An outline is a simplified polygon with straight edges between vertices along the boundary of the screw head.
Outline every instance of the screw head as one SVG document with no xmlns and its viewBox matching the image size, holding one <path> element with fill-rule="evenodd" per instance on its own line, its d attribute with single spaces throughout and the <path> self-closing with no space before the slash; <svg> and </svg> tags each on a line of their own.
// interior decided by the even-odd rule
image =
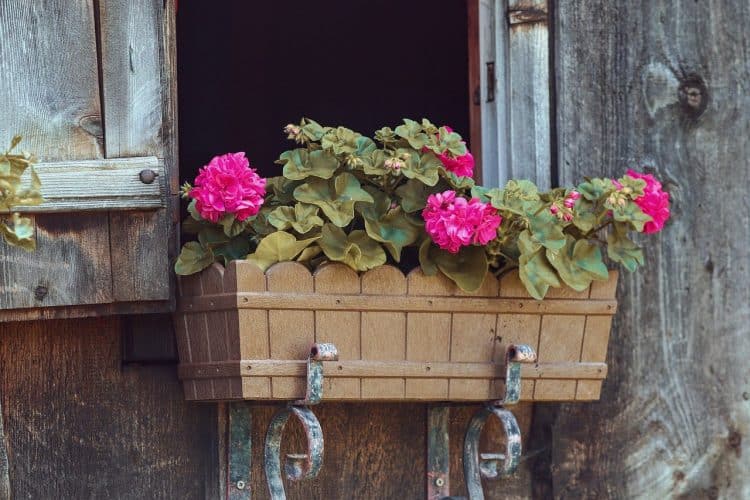
<svg viewBox="0 0 750 500">
<path fill-rule="evenodd" d="M 139 173 L 139 177 L 142 183 L 149 184 L 153 183 L 158 174 L 150 169 L 144 169 Z"/>
<path fill-rule="evenodd" d="M 47 295 L 48 293 L 48 289 L 46 286 L 40 285 L 35 288 L 34 293 L 35 299 L 39 301 L 43 300 Z"/>
<path fill-rule="evenodd" d="M 435 479 L 435 485 L 438 487 L 443 487 L 445 483 L 445 480 L 441 477 L 439 477 Z"/>
<path fill-rule="evenodd" d="M 244 481 L 240 480 L 236 482 L 236 485 L 237 489 L 242 490 L 244 490 L 246 486 L 246 484 Z"/>
</svg>

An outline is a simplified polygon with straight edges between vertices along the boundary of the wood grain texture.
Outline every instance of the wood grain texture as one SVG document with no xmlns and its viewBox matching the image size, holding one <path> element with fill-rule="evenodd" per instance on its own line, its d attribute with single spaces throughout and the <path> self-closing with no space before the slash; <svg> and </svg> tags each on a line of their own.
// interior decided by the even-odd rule
<svg viewBox="0 0 750 500">
<path fill-rule="evenodd" d="M 583 175 L 618 177 L 631 167 L 641 170 L 649 164 L 671 194 L 673 219 L 659 235 L 644 239 L 647 271 L 621 277 L 619 313 L 615 320 L 609 352 L 610 376 L 602 389 L 602 402 L 590 405 L 565 405 L 554 421 L 549 496 L 571 498 L 750 498 L 750 454 L 746 448 L 750 425 L 748 354 L 750 350 L 750 286 L 750 221 L 748 208 L 750 104 L 750 42 L 746 27 L 750 22 L 750 5 L 747 1 L 687 2 L 668 0 L 617 2 L 594 0 L 582 8 L 580 2 L 557 2 L 557 76 L 559 152 L 562 183 L 577 182 Z"/>
<path fill-rule="evenodd" d="M 131 1 L 125 0 L 103 0 L 98 3 L 99 13 L 102 89 L 106 154 L 108 158 L 151 155 L 164 159 L 165 171 L 160 180 L 163 193 L 170 193 L 158 212 L 130 214 L 112 213 L 110 218 L 112 248 L 114 300 L 174 301 L 174 282 L 171 265 L 177 253 L 177 227 L 179 216 L 179 201 L 176 197 L 178 178 L 177 165 L 176 114 L 175 16 L 174 3 L 160 0 Z"/>
<path fill-rule="evenodd" d="M 42 2 L 0 1 L 0 92 L 0 139 L 4 143 L 17 132 L 24 136 L 23 146 L 44 161 L 96 159 L 103 157 L 101 116 L 93 1 L 70 2 L 58 0 Z M 37 252 L 31 253 L 0 244 L 0 309 L 110 302 L 112 298 L 108 219 L 106 214 L 89 214 L 74 218 L 55 215 L 35 217 Z"/>
<path fill-rule="evenodd" d="M 42 184 L 41 190 L 44 201 L 40 206 L 20 207 L 16 211 L 34 213 L 67 212 L 150 209 L 162 208 L 166 206 L 165 183 L 165 173 L 162 163 L 155 157 L 142 157 L 138 158 L 117 158 L 109 160 L 94 160 L 41 163 L 34 166 Z M 139 175 L 142 170 L 152 170 L 157 176 L 151 185 L 141 182 Z"/>
<path fill-rule="evenodd" d="M 215 405 L 199 406 L 185 402 L 173 365 L 121 366 L 120 326 L 117 318 L 70 321 L 32 322 L 0 325 L 0 395 L 9 447 L 11 498 L 115 498 L 119 499 L 172 498 L 198 499 L 216 498 L 215 427 Z"/>
</svg>

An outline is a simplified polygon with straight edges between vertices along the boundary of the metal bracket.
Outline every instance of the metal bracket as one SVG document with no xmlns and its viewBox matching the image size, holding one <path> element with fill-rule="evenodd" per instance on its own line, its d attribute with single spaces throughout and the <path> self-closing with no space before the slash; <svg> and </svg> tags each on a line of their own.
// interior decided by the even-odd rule
<svg viewBox="0 0 750 500">
<path fill-rule="evenodd" d="M 284 466 L 285 475 L 289 480 L 296 481 L 315 478 L 319 472 L 323 461 L 324 442 L 322 428 L 317 418 L 308 406 L 318 404 L 323 398 L 323 361 L 338 361 L 338 353 L 335 345 L 327 343 L 318 343 L 312 345 L 307 362 L 307 381 L 306 396 L 276 413 L 272 419 L 267 432 L 264 452 L 265 470 L 271 500 L 282 500 L 286 499 L 281 471 L 281 441 L 284 428 L 290 416 L 294 416 L 303 427 L 307 438 L 307 453 L 287 454 Z"/>
<path fill-rule="evenodd" d="M 464 440 L 463 463 L 465 480 L 469 494 L 469 500 L 484 500 L 481 479 L 497 479 L 512 474 L 518 466 L 522 451 L 520 430 L 513 414 L 502 406 L 516 404 L 521 398 L 521 364 L 535 362 L 536 354 L 533 348 L 527 345 L 510 345 L 506 350 L 505 360 L 506 364 L 505 394 L 502 399 L 487 404 L 480 409 L 470 421 Z M 461 497 L 451 497 L 449 481 L 450 473 L 449 438 L 448 424 L 449 420 L 449 406 L 435 406 L 428 409 L 427 462 L 427 476 L 426 493 L 429 500 L 457 499 Z M 479 441 L 486 421 L 491 415 L 499 419 L 506 437 L 506 448 L 504 453 L 479 453 Z"/>
</svg>

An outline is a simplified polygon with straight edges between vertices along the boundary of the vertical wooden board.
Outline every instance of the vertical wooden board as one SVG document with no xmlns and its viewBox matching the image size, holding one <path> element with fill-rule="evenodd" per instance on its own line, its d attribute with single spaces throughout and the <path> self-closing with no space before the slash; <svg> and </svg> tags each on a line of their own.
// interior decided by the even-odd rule
<svg viewBox="0 0 750 500">
<path fill-rule="evenodd" d="M 512 344 L 526 344 L 532 346 L 539 354 L 539 341 L 542 319 L 542 315 L 525 314 L 499 314 L 497 320 L 497 335 L 499 339 L 496 344 L 493 359 L 495 363 L 504 363 L 506 347 Z M 525 400 L 532 399 L 534 394 L 535 380 L 523 379 L 521 389 L 521 397 Z M 492 392 L 498 395 L 504 394 L 504 380 L 496 380 Z"/>
<path fill-rule="evenodd" d="M 230 332 L 227 320 L 227 311 L 205 311 L 203 315 L 206 325 L 206 335 L 208 346 L 207 361 L 221 361 L 229 359 L 228 338 Z M 224 267 L 216 263 L 201 273 L 202 290 L 205 295 L 218 295 L 224 293 Z M 213 397 L 225 399 L 230 398 L 232 393 L 230 379 L 224 378 L 212 379 Z"/>
<path fill-rule="evenodd" d="M 532 22 L 514 22 L 513 10 L 522 9 L 529 13 L 540 14 L 547 9 L 547 1 L 529 3 L 510 0 L 509 5 L 510 14 L 508 59 L 509 69 L 509 101 L 510 143 L 511 157 L 509 178 L 524 178 L 532 180 L 542 189 L 548 189 L 551 185 L 551 150 L 549 72 L 549 45 L 548 24 L 544 15 L 544 20 L 536 19 Z"/>
<path fill-rule="evenodd" d="M 469 121 L 469 145 L 475 159 L 474 179 L 478 184 L 483 185 L 483 179 L 482 130 L 481 81 L 479 26 L 480 21 L 479 14 L 479 0 L 469 0 L 466 2 L 467 10 L 468 65 L 468 86 L 469 92 L 468 99 Z"/>
<path fill-rule="evenodd" d="M 578 401 L 593 401 L 599 399 L 602 385 L 602 380 L 578 380 L 577 383 L 576 395 L 575 399 Z"/>
<path fill-rule="evenodd" d="M 175 99 L 176 68 L 169 53 L 174 50 L 174 13 L 171 2 L 152 0 L 133 2 L 125 0 L 104 0 L 98 2 L 99 13 L 102 87 L 106 154 L 108 158 L 153 155 L 164 158 L 166 177 L 157 179 L 169 201 L 167 208 L 151 212 L 111 213 L 110 219 L 113 259 L 114 300 L 165 300 L 170 298 L 171 280 L 170 256 L 176 255 L 176 230 L 179 202 L 171 188 L 178 176 L 176 170 L 176 136 L 164 131 L 175 126 L 176 118 L 170 101 Z"/>
<path fill-rule="evenodd" d="M 11 498 L 119 498 L 123 499 L 164 498 L 200 499 L 216 498 L 215 405 L 197 405 L 184 400 L 174 366 L 121 366 L 120 326 L 117 318 L 69 321 L 62 320 L 0 324 L 0 398 L 9 446 Z"/>
<path fill-rule="evenodd" d="M 369 360 L 393 360 L 397 361 L 406 359 L 406 314 L 401 312 L 362 312 L 361 317 L 361 335 L 362 359 Z M 390 266 L 383 266 L 366 272 L 361 278 L 362 294 L 383 295 L 394 295 L 405 296 L 407 292 L 407 282 L 405 276 L 397 268 Z M 405 394 L 405 380 L 401 378 L 378 379 L 374 378 L 363 378 L 361 382 L 362 397 L 388 399 L 402 399 Z"/>
<path fill-rule="evenodd" d="M 452 317 L 451 313 L 407 313 L 406 359 L 410 361 L 450 361 Z M 420 269 L 414 269 L 407 277 L 408 295 L 413 296 L 445 296 L 452 295 L 455 291 L 455 285 L 443 275 L 428 277 L 423 274 Z M 405 385 L 405 398 L 420 399 L 439 399 L 448 397 L 448 379 L 407 379 Z"/>
<path fill-rule="evenodd" d="M 240 309 L 228 313 L 228 339 L 230 352 L 237 355 L 237 359 L 268 359 L 270 355 L 268 312 L 263 310 Z M 264 273 L 256 266 L 244 260 L 230 262 L 224 275 L 224 290 L 229 293 L 240 292 L 261 292 L 266 290 L 266 278 Z M 241 395 L 246 398 L 271 398 L 271 377 L 263 377 L 243 376 L 241 382 Z M 233 382 L 232 389 L 234 393 L 236 388 Z"/>
<path fill-rule="evenodd" d="M 89 159 L 102 158 L 102 135 L 93 4 L 91 0 L 71 3 L 64 0 L 54 0 L 47 2 L 0 2 L 0 93 L 0 142 L 6 144 L 16 132 L 24 136 L 23 148 L 34 152 L 43 161 Z M 106 214 L 87 214 L 74 217 L 55 215 L 35 216 L 37 251 L 30 253 L 0 244 L 0 309 L 104 303 L 112 300 L 108 223 Z"/>
<path fill-rule="evenodd" d="M 606 361 L 606 357 L 612 321 L 612 316 L 587 316 L 581 355 L 581 361 L 603 362 Z"/>
<path fill-rule="evenodd" d="M 538 358 L 540 363 L 567 361 L 579 361 L 580 357 L 586 317 L 569 315 L 544 315 L 542 320 L 539 343 Z M 545 379 L 535 381 L 534 400 L 566 400 L 575 398 L 576 390 L 576 380 L 557 380 Z"/>
<path fill-rule="evenodd" d="M 496 343 L 497 315 L 493 314 L 478 315 L 472 314 L 454 313 L 452 320 L 450 362 L 463 362 L 486 363 L 492 362 Z M 464 399 L 475 398 L 482 393 L 490 398 L 491 380 L 465 379 L 449 379 L 449 398 Z"/>
<path fill-rule="evenodd" d="M 615 270 L 609 270 L 609 279 L 606 281 L 596 281 L 592 282 L 590 298 L 595 299 L 615 299 L 616 295 L 619 273 Z"/>
<path fill-rule="evenodd" d="M 316 311 L 315 316 L 315 342 L 333 343 L 337 347 L 340 360 L 356 360 L 361 359 L 360 312 L 326 311 Z M 327 264 L 317 270 L 314 275 L 315 294 L 359 294 L 361 290 L 360 279 L 357 273 L 344 264 Z M 360 378 L 336 378 L 326 380 L 324 398 L 355 399 L 360 397 Z"/>
<path fill-rule="evenodd" d="M 499 289 L 499 296 L 507 298 L 523 298 L 528 299 L 530 295 L 521 281 L 518 272 L 514 270 L 503 275 L 500 280 Z"/>
<path fill-rule="evenodd" d="M 269 315 L 270 352 L 273 359 L 302 360 L 308 358 L 310 346 L 314 343 L 315 323 L 315 313 L 311 311 L 285 310 L 270 310 Z M 313 278 L 305 267 L 298 263 L 292 262 L 285 262 L 273 265 L 266 273 L 268 291 L 273 292 L 298 293 L 302 294 L 314 292 Z M 272 393 L 274 398 L 302 398 L 305 393 L 305 379 L 293 377 L 272 377 Z"/>
</svg>

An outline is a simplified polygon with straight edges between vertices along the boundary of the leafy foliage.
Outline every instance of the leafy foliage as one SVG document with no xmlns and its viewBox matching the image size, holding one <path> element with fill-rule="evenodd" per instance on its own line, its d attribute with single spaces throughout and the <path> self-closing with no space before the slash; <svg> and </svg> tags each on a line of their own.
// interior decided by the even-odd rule
<svg viewBox="0 0 750 500">
<path fill-rule="evenodd" d="M 459 176 L 445 162 L 468 154 L 464 140 L 448 127 L 439 127 L 426 120 L 406 120 L 395 128 L 383 127 L 371 139 L 347 128 L 323 126 L 308 118 L 286 127 L 285 131 L 296 147 L 281 154 L 277 163 L 282 165 L 282 175 L 268 179 L 265 203 L 257 215 L 240 222 L 228 215 L 217 224 L 202 220 L 192 204 L 183 229 L 198 236 L 198 241 L 186 244 L 176 265 L 178 274 L 194 273 L 216 261 L 246 258 L 264 269 L 279 261 L 295 260 L 314 267 L 325 261 L 339 261 L 361 272 L 390 262 L 401 262 L 404 250 L 413 249 L 426 275 L 444 274 L 465 291 L 478 290 L 488 270 L 500 273 L 516 267 L 530 295 L 541 300 L 550 287 L 568 286 L 576 290 L 585 290 L 593 280 L 605 280 L 609 277 L 604 255 L 631 271 L 643 264 L 643 254 L 628 232 L 642 232 L 650 217 L 635 201 L 646 193 L 646 181 L 627 175 L 619 179 L 586 179 L 574 189 L 558 188 L 543 193 L 529 180 L 511 180 L 503 188 L 478 187 L 470 177 Z M 427 235 L 422 213 L 432 196 L 450 191 L 457 197 L 488 204 L 501 219 L 494 238 L 484 246 L 471 239 L 454 253 L 442 249 Z"/>
<path fill-rule="evenodd" d="M 4 239 L 8 244 L 30 251 L 36 248 L 34 237 L 34 229 L 31 219 L 12 212 L 14 208 L 22 206 L 33 206 L 42 204 L 41 183 L 32 165 L 36 161 L 32 155 L 24 151 L 17 153 L 12 153 L 22 140 L 20 136 L 14 136 L 8 149 L 0 157 L 0 240 Z M 30 181 L 26 187 L 23 177 L 27 169 L 30 173 Z M 3 220 L 2 216 L 10 214 L 10 220 Z"/>
</svg>

